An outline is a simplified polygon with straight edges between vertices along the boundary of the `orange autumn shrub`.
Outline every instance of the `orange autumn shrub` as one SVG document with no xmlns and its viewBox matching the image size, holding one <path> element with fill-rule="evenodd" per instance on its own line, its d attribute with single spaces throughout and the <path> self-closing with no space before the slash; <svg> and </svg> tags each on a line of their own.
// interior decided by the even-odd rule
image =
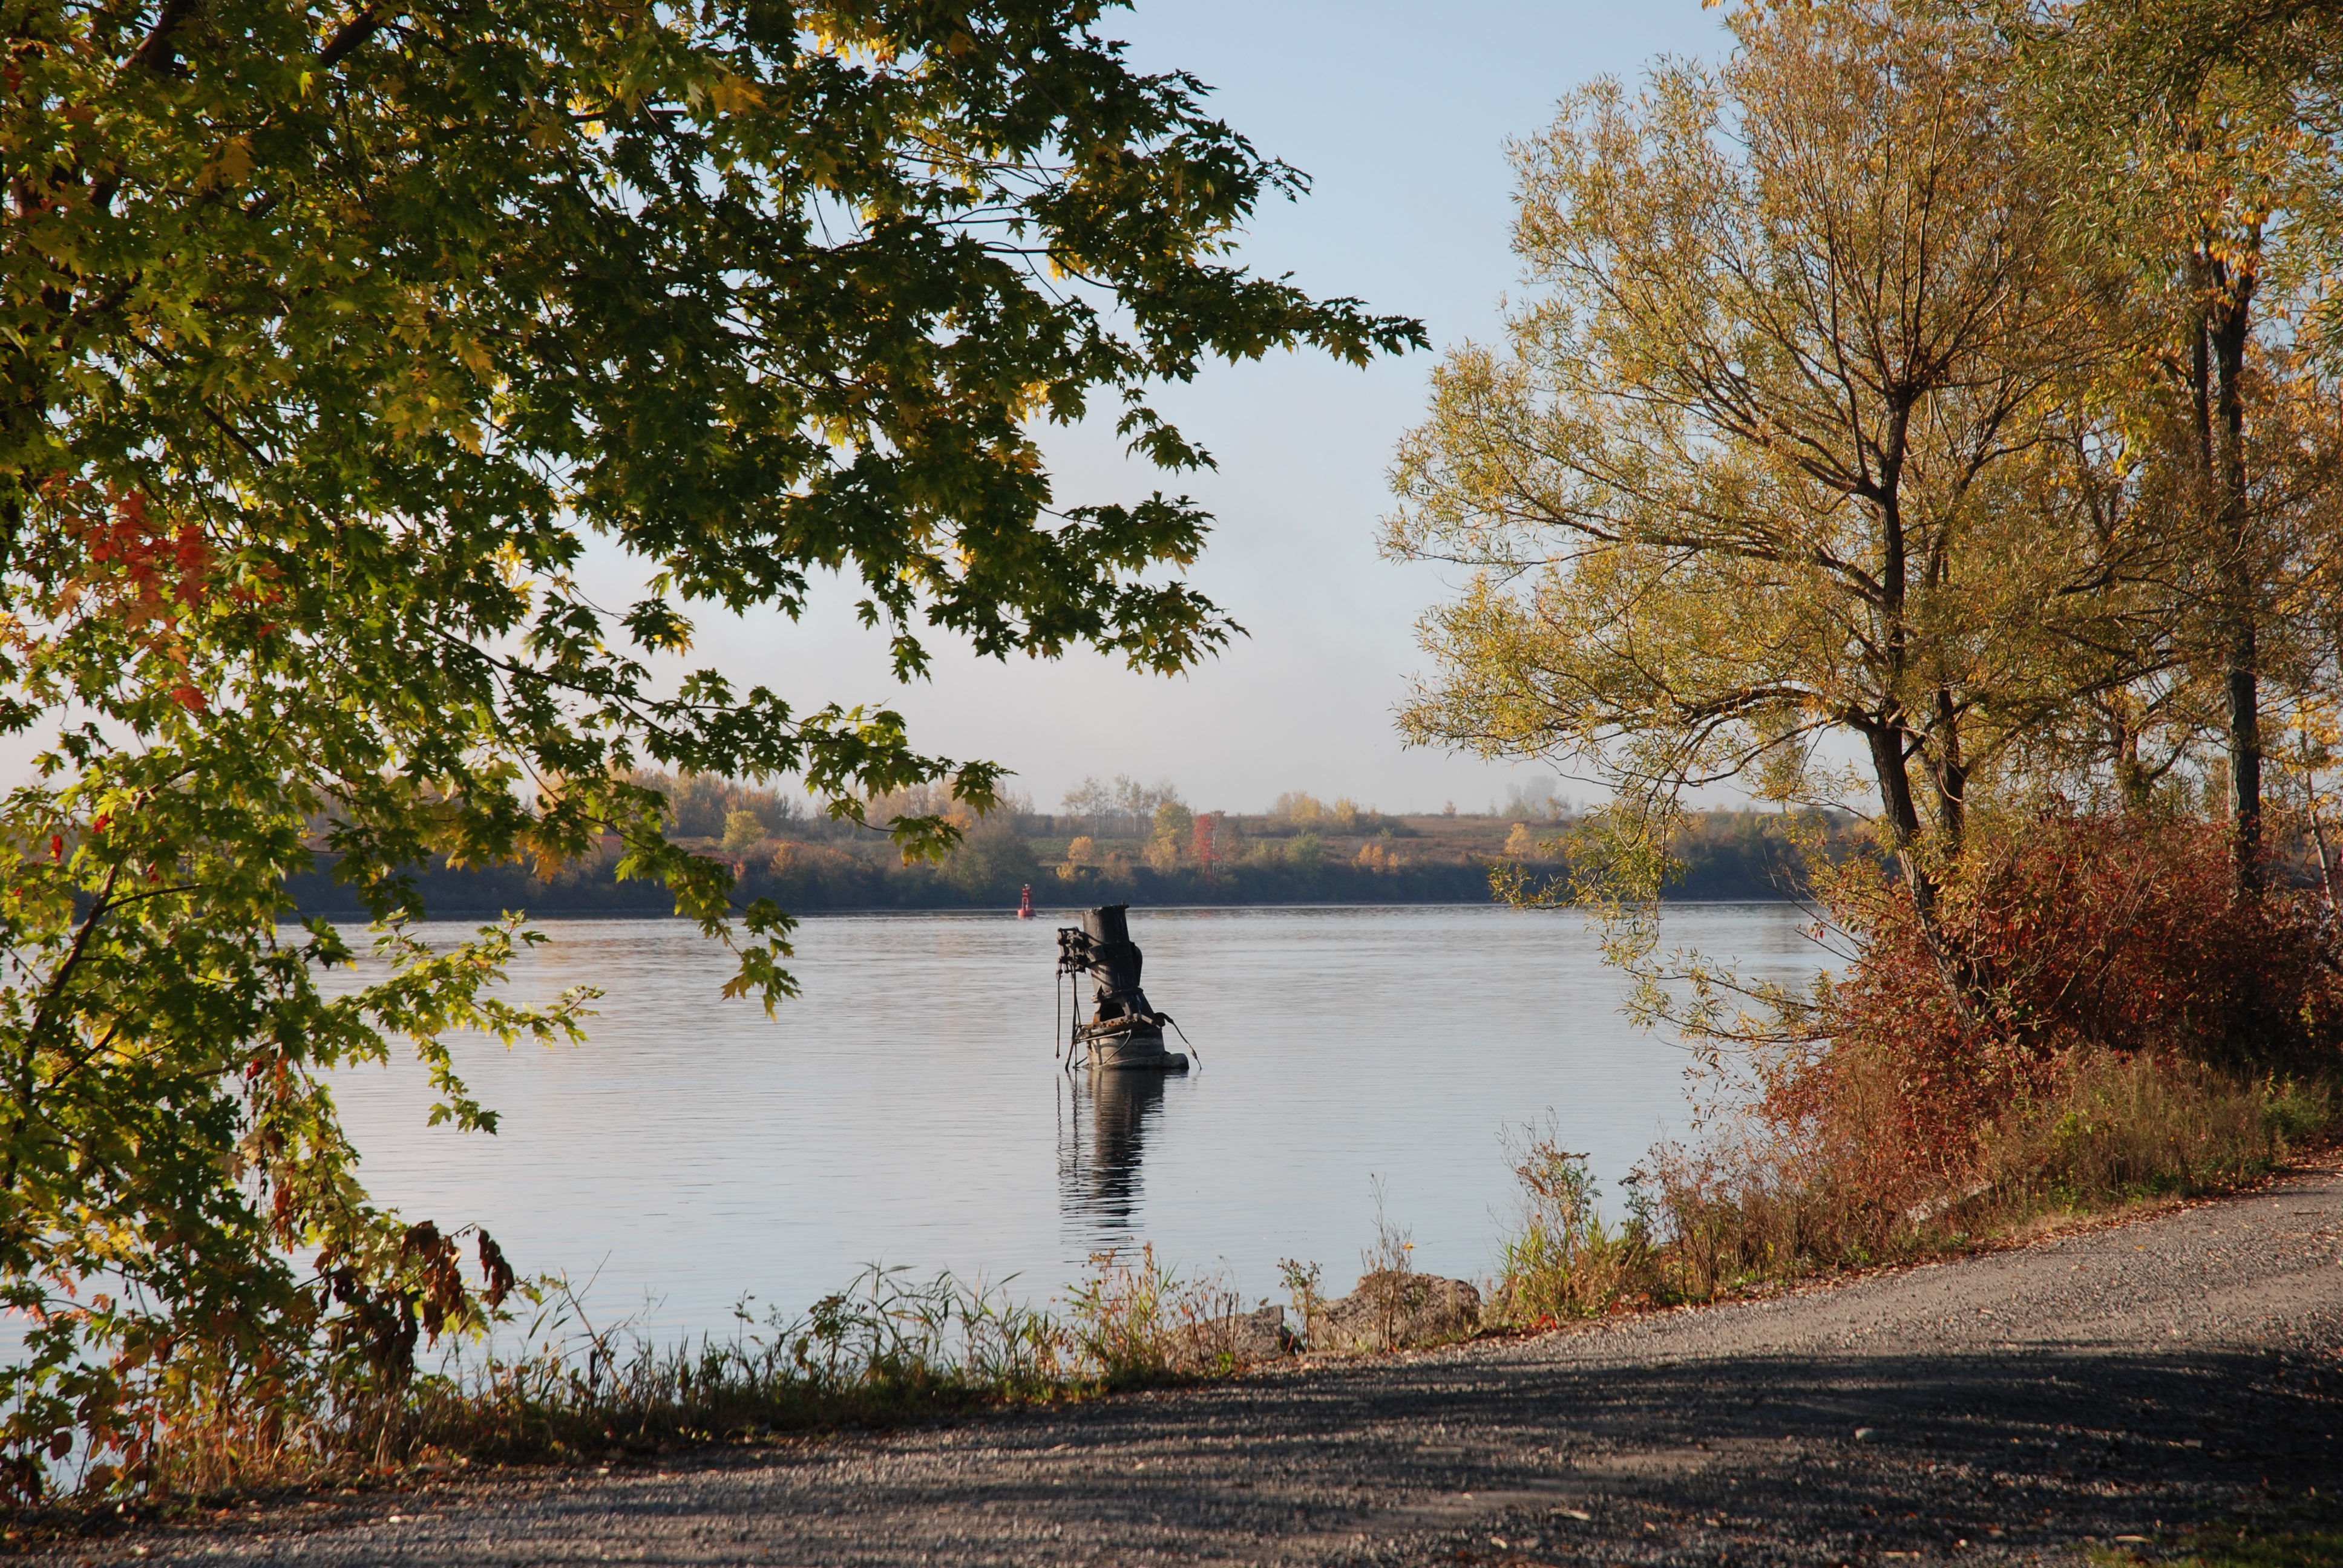
<svg viewBox="0 0 2343 1568">
<path fill-rule="evenodd" d="M 1755 1055 L 1749 1111 L 1730 1137 L 1696 1151 L 1661 1151 L 1653 1173 L 1689 1292 L 1703 1295 L 1738 1277 L 1772 1277 L 1922 1251 L 2051 1197 L 2087 1202 L 2114 1190 L 2211 1185 L 2275 1163 L 2306 1122 L 2298 1086 L 2332 1082 L 2343 1068 L 2343 944 L 2324 900 L 2279 885 L 2257 900 L 2234 898 L 2221 826 L 2081 815 L 2054 809 L 1982 834 L 1939 903 L 1943 947 L 1955 957 L 1957 985 L 1927 941 L 1907 888 L 1873 864 L 1853 864 L 1825 883 L 1832 916 L 1855 942 L 1855 957 L 1794 1039 Z"/>
</svg>

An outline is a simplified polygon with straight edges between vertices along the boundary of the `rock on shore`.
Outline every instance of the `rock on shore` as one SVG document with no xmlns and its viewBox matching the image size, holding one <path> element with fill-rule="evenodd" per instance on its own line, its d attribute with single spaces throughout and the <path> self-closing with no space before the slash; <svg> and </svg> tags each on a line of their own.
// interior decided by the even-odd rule
<svg viewBox="0 0 2343 1568">
<path fill-rule="evenodd" d="M 1181 1329 L 1175 1335 L 1172 1363 L 1178 1370 L 1208 1373 L 1258 1365 L 1292 1355 L 1301 1348 L 1299 1339 L 1285 1326 L 1283 1307 L 1267 1305 L 1256 1311 L 1212 1319 Z"/>
<path fill-rule="evenodd" d="M 1363 1275 L 1352 1295 L 1328 1304 L 1312 1326 L 1310 1350 L 1317 1352 L 1344 1354 L 1434 1346 L 1470 1338 L 1479 1331 L 1482 1311 L 1481 1292 L 1468 1282 L 1408 1271 L 1381 1271 Z"/>
</svg>

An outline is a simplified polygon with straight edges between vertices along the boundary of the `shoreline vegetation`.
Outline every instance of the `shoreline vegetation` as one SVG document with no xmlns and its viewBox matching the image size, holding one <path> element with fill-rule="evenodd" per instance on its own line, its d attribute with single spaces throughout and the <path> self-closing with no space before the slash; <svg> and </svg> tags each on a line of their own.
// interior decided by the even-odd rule
<svg viewBox="0 0 2343 1568">
<path fill-rule="evenodd" d="M 1141 905 L 1459 904 L 1486 901 L 1494 878 L 1517 871 L 1544 882 L 1569 877 L 1569 841 L 1583 814 L 1537 788 L 1477 811 L 1388 814 L 1350 800 L 1289 792 L 1265 812 L 1194 811 L 1172 785 L 1087 779 L 1051 814 L 1016 796 L 980 819 L 943 789 L 915 788 L 869 801 L 865 824 L 809 815 L 791 794 L 705 776 L 642 774 L 634 780 L 669 799 L 668 842 L 725 865 L 741 902 L 763 898 L 798 914 L 1014 908 L 1029 885 L 1038 908 L 1086 908 L 1114 901 Z M 1805 858 L 1818 835 L 1837 845 L 1852 831 L 1852 819 L 1835 814 L 1721 809 L 1691 817 L 1676 840 L 1680 872 L 1664 895 L 1677 901 L 1772 901 L 1804 897 L 1809 887 Z M 543 916 L 669 914 L 675 904 L 653 883 L 619 880 L 620 843 L 606 837 L 576 859 L 542 874 L 521 863 L 452 866 L 440 855 L 414 875 L 417 894 L 436 919 L 522 910 Z M 312 871 L 288 879 L 287 893 L 302 915 L 364 913 L 322 850 Z M 960 839 L 940 859 L 907 859 L 885 829 L 897 819 L 934 816 L 952 824 Z"/>
<path fill-rule="evenodd" d="M 1551 1128 L 1523 1127 L 1508 1144 L 1521 1188 L 1496 1276 L 1474 1285 L 1411 1271 L 1410 1233 L 1380 1217 L 1350 1297 L 1327 1301 L 1319 1262 L 1284 1264 L 1287 1302 L 1247 1302 L 1222 1273 L 1182 1274 L 1147 1248 L 1093 1255 L 1088 1276 L 1041 1305 L 1020 1301 L 1004 1287 L 875 1265 L 799 1316 L 754 1320 L 743 1305 L 732 1337 L 658 1343 L 626 1323 L 598 1331 L 560 1281 L 524 1283 L 499 1317 L 508 1329 L 532 1310 L 520 1353 L 504 1356 L 451 1336 L 438 1371 L 417 1372 L 402 1388 L 352 1401 L 318 1386 L 278 1389 L 276 1403 L 192 1409 L 153 1450 L 140 1503 L 62 1488 L 51 1508 L 21 1513 L 8 1543 L 218 1507 L 260 1494 L 402 1485 L 483 1467 L 587 1463 L 773 1442 L 1242 1376 L 1275 1364 L 1312 1365 L 1486 1338 L 1541 1334 L 1613 1316 L 1716 1305 L 2037 1241 L 2083 1224 L 2127 1222 L 2182 1201 L 2237 1192 L 2332 1154 L 2343 1139 L 2343 1085 L 2092 1057 L 2030 1111 L 1990 1130 L 1982 1162 L 1996 1173 L 1890 1216 L 1865 1241 L 1799 1225 L 1786 1161 L 1747 1158 L 1724 1181 L 1714 1160 L 1663 1149 L 1629 1181 L 1624 1218 L 1606 1217 L 1583 1158 L 1561 1149 Z"/>
<path fill-rule="evenodd" d="M 1851 961 L 1805 993 L 1739 987 L 1729 971 L 1686 955 L 1711 991 L 1708 1005 L 1662 1016 L 1704 1047 L 1696 1083 L 1710 1131 L 1697 1144 L 1656 1147 L 1610 1203 L 1555 1125 L 1521 1127 L 1508 1142 L 1518 1197 L 1493 1278 L 1457 1282 L 1412 1271 L 1410 1235 L 1380 1220 L 1346 1298 L 1325 1300 L 1323 1261 L 1288 1261 L 1285 1302 L 1246 1301 L 1224 1274 L 1185 1275 L 1148 1250 L 1094 1257 L 1090 1277 L 1041 1303 L 993 1286 L 875 1268 L 798 1318 L 741 1319 L 733 1337 L 661 1344 L 625 1325 L 596 1332 L 559 1281 L 517 1283 L 491 1316 L 523 1348 L 507 1355 L 450 1323 L 439 1367 L 387 1383 L 337 1382 L 329 1360 L 213 1402 L 190 1386 L 158 1426 L 138 1486 L 149 1504 L 221 1498 L 257 1489 L 370 1484 L 479 1464 L 563 1462 L 745 1442 L 1236 1375 L 1270 1362 L 1547 1331 L 1616 1314 L 1705 1305 L 2026 1242 L 2075 1224 L 2249 1187 L 2343 1142 L 2343 1085 L 2332 1042 L 2343 1018 L 2343 929 L 2315 895 L 2275 890 L 2248 905 L 2229 897 L 2227 838 L 2217 823 L 2127 820 L 2050 809 L 1983 821 L 1961 899 L 1939 907 L 1937 920 L 1996 976 L 1992 1013 L 1949 1004 L 1906 889 L 1857 841 L 1805 819 L 1809 894 Z M 1747 818 L 1690 821 L 1702 842 L 1734 844 Z M 1281 804 L 1294 839 L 1327 807 L 1292 797 Z M 1351 809 L 1347 826 L 1382 843 L 1383 818 Z M 740 796 L 718 796 L 737 843 Z"/>
</svg>

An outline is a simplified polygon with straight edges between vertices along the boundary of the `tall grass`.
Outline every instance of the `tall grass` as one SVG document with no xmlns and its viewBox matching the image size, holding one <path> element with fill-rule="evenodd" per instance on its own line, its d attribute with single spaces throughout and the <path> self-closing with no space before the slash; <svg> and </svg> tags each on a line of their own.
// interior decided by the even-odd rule
<svg viewBox="0 0 2343 1568">
<path fill-rule="evenodd" d="M 1486 1311 L 1494 1322 L 1521 1329 L 1550 1326 L 1564 1320 L 1596 1315 L 1638 1294 L 1647 1294 L 1653 1241 L 1649 1213 L 1638 1189 L 1631 1186 L 1629 1213 L 1615 1228 L 1599 1212 L 1598 1189 L 1581 1155 L 1563 1151 L 1551 1127 L 1542 1134 L 1528 1129 L 1506 1141 L 1522 1193 L 1517 1227 L 1504 1241 L 1498 1282 Z"/>
<path fill-rule="evenodd" d="M 833 1425 L 886 1423 L 926 1412 L 999 1401 L 1051 1397 L 1088 1381 L 1069 1325 L 1047 1311 L 1021 1304 L 1002 1289 L 967 1284 L 947 1274 L 915 1282 L 900 1270 L 874 1267 L 799 1318 L 758 1323 L 742 1309 L 731 1337 L 663 1346 L 638 1331 L 578 1332 L 560 1321 L 531 1336 L 531 1349 L 518 1357 L 458 1358 L 437 1377 L 420 1381 L 405 1411 L 404 1455 L 458 1452 L 473 1458 L 529 1458 L 616 1451 L 633 1452 Z"/>
<path fill-rule="evenodd" d="M 1560 1149 L 1550 1133 L 1527 1140 L 1516 1165 L 1523 1211 L 1504 1246 L 1491 1323 L 1527 1330 L 1638 1305 L 1697 1303 L 1845 1271 L 1958 1253 L 2021 1235 L 2046 1223 L 2109 1211 L 2143 1200 L 2230 1191 L 2274 1172 L 2343 1131 L 2343 1093 L 2332 1081 L 2248 1076 L 2167 1057 L 2095 1055 L 2072 1062 L 2057 1091 L 1995 1121 L 1976 1139 L 1974 1161 L 1918 1202 L 1900 1182 L 1885 1189 L 1865 1185 L 1875 1168 L 1745 1125 L 1695 1150 L 1664 1146 L 1634 1177 L 1624 1218 L 1606 1221 L 1584 1157 Z"/>
<path fill-rule="evenodd" d="M 1123 1386 L 1235 1373 L 1248 1366 L 1250 1339 L 1237 1331 L 1237 1297 L 1222 1277 L 1182 1278 L 1145 1250 L 1096 1254 L 1090 1275 L 1050 1305 L 1024 1304 L 1005 1288 L 874 1266 L 801 1315 L 758 1320 L 742 1304 L 730 1334 L 661 1344 L 632 1322 L 595 1330 L 574 1295 L 557 1283 L 529 1292 L 539 1310 L 533 1322 L 508 1323 L 522 1348 L 506 1354 L 492 1342 L 450 1345 L 438 1369 L 387 1390 L 312 1367 L 273 1381 L 181 1361 L 154 1389 L 134 1471 L 116 1462 L 86 1465 L 71 1503 L 128 1495 L 154 1502 L 394 1475 L 415 1468 L 639 1453 L 848 1426 L 882 1426 L 980 1406 L 1080 1397 Z"/>
<path fill-rule="evenodd" d="M 1182 1280 L 1163 1271 L 1149 1243 L 1135 1257 L 1115 1250 L 1092 1255 L 1091 1277 L 1068 1293 L 1069 1316 L 1061 1330 L 1083 1381 L 1105 1387 L 1125 1386 L 1180 1376 L 1230 1374 L 1245 1369 L 1247 1339 L 1239 1330 L 1242 1302 L 1224 1275 L 1209 1275 Z"/>
<path fill-rule="evenodd" d="M 1654 1288 L 1679 1300 L 1707 1300 L 1751 1286 L 1943 1254 L 1994 1242 L 2050 1221 L 2104 1211 L 2147 1198 L 2204 1194 L 2236 1188 L 2282 1169 L 2301 1151 L 2329 1140 L 2343 1119 L 2343 1104 L 2331 1080 L 2251 1076 L 2167 1056 L 2084 1053 L 2066 1062 L 2051 1088 L 1979 1129 L 1964 1161 L 1937 1172 L 1936 1184 L 1916 1193 L 1907 1181 L 1877 1182 L 1879 1162 L 1841 1149 L 1747 1135 L 1697 1151 L 1661 1151 L 1652 1173 L 1666 1236 Z"/>
<path fill-rule="evenodd" d="M 2269 1075 L 2253 1077 L 2171 1057 L 2092 1055 L 2072 1063 L 2062 1097 L 2040 1111 L 2010 1118 L 1986 1138 L 1981 1163 L 1989 1191 L 2004 1204 L 2082 1208 L 2107 1199 L 2207 1192 L 2247 1183 L 2283 1167 L 2295 1153 L 2327 1140 L 2343 1110 L 2335 1081 Z"/>
</svg>

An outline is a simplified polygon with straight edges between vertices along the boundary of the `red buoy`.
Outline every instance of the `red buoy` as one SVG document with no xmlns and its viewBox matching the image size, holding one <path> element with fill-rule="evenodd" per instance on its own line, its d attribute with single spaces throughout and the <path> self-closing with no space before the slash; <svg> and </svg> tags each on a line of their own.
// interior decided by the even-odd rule
<svg viewBox="0 0 2343 1568">
<path fill-rule="evenodd" d="M 1030 884 L 1025 884 L 1022 889 L 1018 917 L 1021 920 L 1030 920 L 1035 918 Z"/>
</svg>

